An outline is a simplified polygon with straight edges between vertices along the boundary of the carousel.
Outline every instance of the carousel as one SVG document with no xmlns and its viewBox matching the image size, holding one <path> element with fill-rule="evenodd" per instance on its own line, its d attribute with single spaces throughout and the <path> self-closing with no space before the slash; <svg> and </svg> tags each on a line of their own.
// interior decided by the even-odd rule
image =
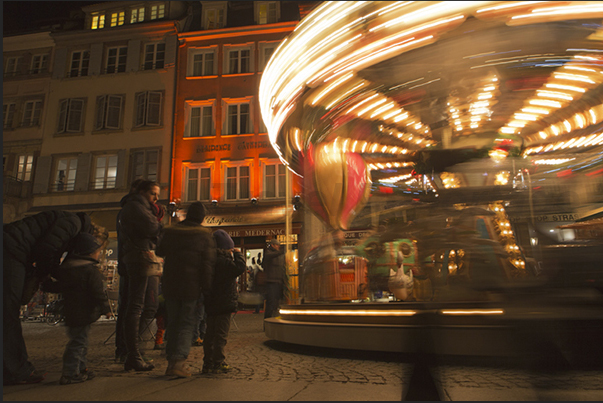
<svg viewBox="0 0 603 403">
<path fill-rule="evenodd" d="M 273 54 L 262 76 L 258 99 L 272 145 L 292 175 L 300 177 L 304 188 L 299 200 L 305 216 L 295 256 L 298 290 L 280 310 L 280 317 L 265 319 L 265 333 L 274 340 L 318 346 L 386 351 L 492 355 L 514 352 L 530 336 L 536 344 L 554 328 L 558 340 L 575 343 L 568 329 L 586 329 L 580 337 L 600 338 L 603 300 L 603 245 L 600 231 L 587 231 L 581 220 L 587 212 L 603 208 L 603 2 L 498 2 L 335 2 L 325 1 L 306 16 Z"/>
</svg>

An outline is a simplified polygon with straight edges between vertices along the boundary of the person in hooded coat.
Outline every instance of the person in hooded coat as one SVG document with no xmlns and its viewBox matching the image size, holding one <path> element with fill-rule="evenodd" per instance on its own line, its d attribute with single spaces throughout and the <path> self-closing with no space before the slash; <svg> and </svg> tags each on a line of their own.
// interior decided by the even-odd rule
<svg viewBox="0 0 603 403">
<path fill-rule="evenodd" d="M 94 229 L 89 216 L 84 213 L 74 213 L 58 210 L 49 210 L 3 225 L 3 370 L 4 385 L 31 383 L 38 383 L 45 379 L 44 375 L 37 372 L 28 357 L 19 316 L 20 306 L 28 303 L 38 289 L 41 281 L 53 272 L 58 266 L 64 253 L 71 249 L 73 239 L 81 232 L 92 233 Z"/>
</svg>

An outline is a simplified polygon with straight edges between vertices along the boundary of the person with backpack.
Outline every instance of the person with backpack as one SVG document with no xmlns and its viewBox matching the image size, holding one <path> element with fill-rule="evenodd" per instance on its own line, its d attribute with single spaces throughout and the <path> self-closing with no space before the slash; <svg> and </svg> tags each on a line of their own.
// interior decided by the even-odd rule
<svg viewBox="0 0 603 403">
<path fill-rule="evenodd" d="M 264 315 L 264 319 L 269 318 L 277 315 L 280 302 L 284 294 L 286 277 L 285 256 L 285 250 L 277 239 L 274 238 L 270 240 L 269 246 L 264 254 L 263 266 L 266 277 L 266 305 Z"/>
</svg>

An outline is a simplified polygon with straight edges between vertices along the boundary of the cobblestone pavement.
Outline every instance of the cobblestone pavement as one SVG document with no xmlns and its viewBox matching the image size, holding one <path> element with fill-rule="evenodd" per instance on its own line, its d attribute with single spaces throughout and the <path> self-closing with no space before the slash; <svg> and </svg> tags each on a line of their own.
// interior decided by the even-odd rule
<svg viewBox="0 0 603 403">
<path fill-rule="evenodd" d="M 262 331 L 263 317 L 246 311 L 236 315 L 226 349 L 227 361 L 233 370 L 226 374 L 201 376 L 210 378 L 216 377 L 238 381 L 273 382 L 306 382 L 316 384 L 332 384 L 383 385 L 399 388 L 401 398 L 413 374 L 412 359 L 401 354 L 330 349 L 293 345 L 269 340 Z M 441 361 L 430 367 L 435 385 L 439 388 L 442 400 L 603 400 L 603 364 L 594 369 L 565 369 L 561 367 L 534 368 L 516 363 L 503 362 L 495 359 L 466 361 L 457 359 Z M 164 351 L 148 349 L 146 354 L 154 359 L 155 369 L 149 373 L 124 372 L 123 365 L 114 363 L 114 337 L 105 342 L 113 332 L 115 322 L 104 320 L 93 325 L 88 355 L 90 367 L 96 370 L 99 377 L 162 378 L 166 365 Z M 39 370 L 56 374 L 61 372 L 62 354 L 67 339 L 64 327 L 35 322 L 25 322 L 23 328 L 30 359 Z M 188 362 L 193 369 L 198 371 L 202 368 L 203 347 L 192 347 Z M 150 340 L 146 346 L 152 347 Z"/>
</svg>

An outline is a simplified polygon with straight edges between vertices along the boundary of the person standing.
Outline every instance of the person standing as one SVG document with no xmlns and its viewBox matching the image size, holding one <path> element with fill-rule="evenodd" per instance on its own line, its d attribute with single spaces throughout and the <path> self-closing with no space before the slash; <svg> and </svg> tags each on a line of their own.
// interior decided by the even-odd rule
<svg viewBox="0 0 603 403">
<path fill-rule="evenodd" d="M 45 379 L 44 375 L 37 372 L 33 364 L 29 361 L 19 316 L 20 306 L 28 303 L 38 289 L 40 282 L 50 274 L 59 265 L 62 255 L 71 248 L 71 241 L 80 232 L 91 233 L 94 229 L 89 216 L 84 213 L 74 213 L 58 210 L 42 212 L 8 224 L 3 225 L 3 384 L 9 385 L 40 382 Z"/>
<path fill-rule="evenodd" d="M 42 285 L 44 291 L 62 294 L 65 302 L 65 322 L 69 339 L 63 355 L 63 364 L 62 375 L 59 381 L 61 385 L 84 382 L 95 377 L 95 373 L 87 367 L 88 338 L 91 326 L 102 314 L 110 318 L 111 312 L 106 294 L 100 269 L 99 257 L 101 252 L 102 245 L 94 236 L 81 232 L 75 239 L 73 253 L 68 254 L 53 276 L 57 281 L 48 278 Z"/>
<path fill-rule="evenodd" d="M 282 248 L 280 242 L 275 238 L 270 240 L 270 244 L 264 255 L 263 266 L 265 270 L 266 280 L 266 305 L 264 315 L 264 319 L 276 316 L 282 298 L 284 294 L 284 286 L 286 279 L 284 248 Z"/>
<path fill-rule="evenodd" d="M 162 228 L 153 206 L 158 200 L 160 193 L 159 184 L 153 181 L 142 181 L 138 187 L 136 193 L 128 197 L 121 210 L 120 219 L 119 237 L 123 242 L 123 261 L 126 266 L 128 281 L 127 301 L 124 325 L 124 336 L 127 349 L 127 356 L 124 362 L 124 370 L 149 371 L 153 369 L 154 365 L 144 361 L 141 355 L 139 347 L 139 331 L 141 322 L 147 325 L 154 320 L 158 305 L 159 280 L 161 273 L 161 265 L 155 254 L 155 250 Z"/>
<path fill-rule="evenodd" d="M 230 367 L 226 364 L 224 351 L 230 327 L 232 314 L 238 310 L 238 295 L 236 279 L 245 272 L 246 266 L 245 258 L 240 249 L 234 247 L 234 243 L 231 237 L 224 230 L 218 230 L 213 233 L 217 249 L 214 277 L 209 293 L 205 293 L 205 307 L 207 314 L 207 328 L 204 343 L 204 361 L 202 373 L 221 373 L 229 371 Z"/>
<path fill-rule="evenodd" d="M 202 292 L 209 290 L 212 281 L 216 256 L 215 243 L 210 230 L 201 226 L 206 213 L 204 205 L 200 202 L 195 202 L 190 205 L 184 220 L 166 228 L 157 248 L 158 255 L 165 258 L 164 272 L 162 282 L 162 290 L 165 300 L 168 320 L 167 325 L 166 356 L 168 363 L 165 375 L 169 376 L 186 377 L 192 376 L 185 365 L 191 346 L 191 341 L 196 320 L 196 306 Z"/>
</svg>

